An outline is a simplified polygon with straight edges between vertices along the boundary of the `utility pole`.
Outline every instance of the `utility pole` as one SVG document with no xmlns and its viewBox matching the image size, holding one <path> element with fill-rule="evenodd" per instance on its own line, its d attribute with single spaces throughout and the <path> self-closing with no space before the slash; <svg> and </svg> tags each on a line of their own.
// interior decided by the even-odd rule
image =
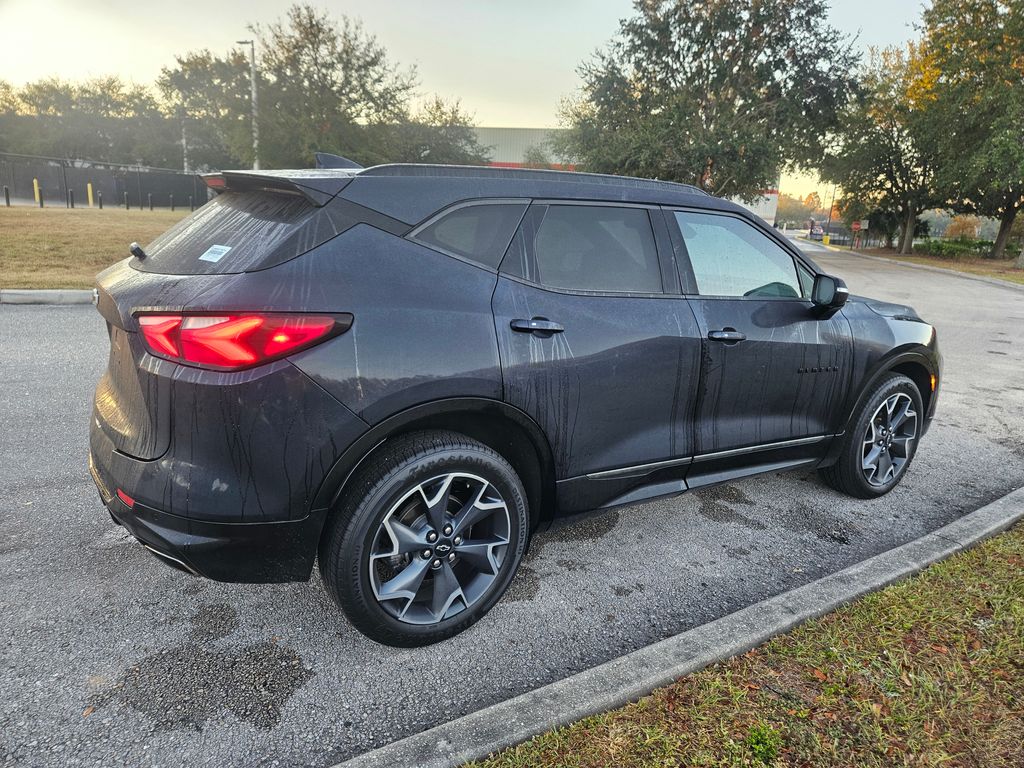
<svg viewBox="0 0 1024 768">
<path fill-rule="evenodd" d="M 187 133 L 184 113 L 181 114 L 181 139 L 183 154 L 183 170 L 186 174 L 190 171 L 189 162 Z"/>
<path fill-rule="evenodd" d="M 236 43 L 250 46 L 250 69 L 251 91 L 252 119 L 253 165 L 253 170 L 259 170 L 259 147 L 258 112 L 257 75 L 255 53 L 255 44 L 254 40 L 241 40 Z"/>
<path fill-rule="evenodd" d="M 833 187 L 830 205 L 828 215 L 828 221 L 826 225 L 824 237 L 830 241 L 830 229 L 836 194 L 836 184 Z"/>
</svg>

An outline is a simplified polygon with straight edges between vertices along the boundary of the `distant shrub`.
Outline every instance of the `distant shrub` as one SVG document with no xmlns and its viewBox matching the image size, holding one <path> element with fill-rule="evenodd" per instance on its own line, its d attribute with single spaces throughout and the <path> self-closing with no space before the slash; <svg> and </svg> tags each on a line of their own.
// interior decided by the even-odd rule
<svg viewBox="0 0 1024 768">
<path fill-rule="evenodd" d="M 953 239 L 935 239 L 929 238 L 914 243 L 915 252 L 942 259 L 955 260 L 984 257 L 988 256 L 993 245 L 992 241 L 987 240 L 963 238 Z"/>
</svg>

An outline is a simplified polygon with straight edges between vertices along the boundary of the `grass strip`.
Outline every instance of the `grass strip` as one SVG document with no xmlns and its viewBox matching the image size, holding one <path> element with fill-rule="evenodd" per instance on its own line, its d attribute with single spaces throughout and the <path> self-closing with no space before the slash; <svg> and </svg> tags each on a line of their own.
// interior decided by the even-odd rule
<svg viewBox="0 0 1024 768">
<path fill-rule="evenodd" d="M 0 206 L 0 288 L 54 289 L 59 288 L 92 288 L 96 274 L 112 264 L 127 257 L 129 244 L 134 240 L 144 245 L 189 213 L 188 209 L 174 211 L 125 210 L 121 208 L 93 209 L 42 208 L 22 206 L 8 208 Z"/>
<path fill-rule="evenodd" d="M 946 259 L 920 255 L 902 255 L 888 249 L 864 249 L 863 253 L 884 257 L 896 261 L 931 266 L 958 272 L 1003 280 L 1020 284 L 1024 284 L 1024 270 L 1016 267 L 1016 258 L 997 260 L 978 258 Z"/>
<path fill-rule="evenodd" d="M 889 766 L 997 767 L 1024 766 L 1024 525 L 925 570 L 919 575 L 861 599 L 736 658 L 710 666 L 625 707 L 541 735 L 472 766 L 479 768 L 637 766 L 805 766 L 810 767 Z"/>
</svg>

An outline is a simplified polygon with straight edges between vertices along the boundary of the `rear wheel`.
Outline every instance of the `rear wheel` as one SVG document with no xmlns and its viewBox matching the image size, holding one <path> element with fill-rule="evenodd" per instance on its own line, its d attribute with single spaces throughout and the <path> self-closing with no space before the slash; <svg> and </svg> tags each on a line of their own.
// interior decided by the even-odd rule
<svg viewBox="0 0 1024 768">
<path fill-rule="evenodd" d="M 502 596 L 512 579 L 526 547 L 529 531 L 526 496 L 517 474 L 503 457 L 480 443 L 453 432 L 419 432 L 387 442 L 353 480 L 321 543 L 319 567 L 328 591 L 356 627 L 375 641 L 397 646 L 416 646 L 437 642 L 464 630 L 484 615 Z"/>
<path fill-rule="evenodd" d="M 889 492 L 899 483 L 914 457 L 923 421 L 923 408 L 921 395 L 915 383 L 907 377 L 899 374 L 891 374 L 878 383 L 859 411 L 851 429 L 845 436 L 839 459 L 834 465 L 820 470 L 821 477 L 834 488 L 857 498 L 874 498 Z"/>
</svg>

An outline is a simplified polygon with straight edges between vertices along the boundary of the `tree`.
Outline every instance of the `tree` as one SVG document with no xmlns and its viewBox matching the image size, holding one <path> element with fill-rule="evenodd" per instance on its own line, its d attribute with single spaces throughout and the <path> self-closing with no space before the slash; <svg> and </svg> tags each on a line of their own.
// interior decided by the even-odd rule
<svg viewBox="0 0 1024 768">
<path fill-rule="evenodd" d="M 214 56 L 207 50 L 197 51 L 176 57 L 176 67 L 163 69 L 156 83 L 165 101 L 165 109 L 180 127 L 181 138 L 187 146 L 188 164 L 191 168 L 205 169 L 252 165 L 251 105 L 249 98 L 249 64 L 245 52 L 235 49 L 222 59 Z M 260 80 L 257 86 L 263 91 L 266 83 Z"/>
<path fill-rule="evenodd" d="M 805 226 L 811 217 L 814 210 L 808 203 L 810 195 L 804 200 L 785 194 L 780 193 L 776 215 L 776 223 L 794 226 Z"/>
<path fill-rule="evenodd" d="M 525 151 L 523 158 L 523 167 L 533 169 L 550 169 L 555 165 L 548 151 L 546 143 L 530 145 Z"/>
<path fill-rule="evenodd" d="M 938 185 L 946 189 L 958 212 L 996 218 L 1001 222 L 991 254 L 992 258 L 1002 258 L 1015 220 L 1024 203 L 1024 13 L 1024 5 L 1018 0 L 935 0 L 924 13 L 926 56 L 931 75 L 923 82 L 921 99 L 939 158 Z"/>
<path fill-rule="evenodd" d="M 4 104 L 0 108 L 0 135 L 3 148 L 9 151 L 29 154 L 164 166 L 172 162 L 174 157 L 174 140 L 153 93 L 144 86 L 127 84 L 114 76 L 75 83 L 49 78 L 31 82 L 18 89 L 7 87 L 1 93 Z"/>
<path fill-rule="evenodd" d="M 821 176 L 836 183 L 863 209 L 890 212 L 898 216 L 901 222 L 899 248 L 900 253 L 910 253 L 919 215 L 925 210 L 944 201 L 937 190 L 935 176 L 936 161 L 933 146 L 928 140 L 921 112 L 912 100 L 923 72 L 920 47 L 910 43 L 906 50 L 894 47 L 872 52 L 861 76 L 861 92 L 841 114 L 839 124 L 822 161 Z"/>
<path fill-rule="evenodd" d="M 281 167 L 303 167 L 316 151 L 335 152 L 359 161 L 373 161 L 374 148 L 365 127 L 408 120 L 408 103 L 417 85 L 415 69 L 400 70 L 389 60 L 385 49 L 355 21 L 343 16 L 337 23 L 327 14 L 307 5 L 295 5 L 290 8 L 285 19 L 266 28 L 252 27 L 260 42 L 260 70 L 267 81 L 260 100 L 268 119 L 261 121 L 268 163 Z"/>
<path fill-rule="evenodd" d="M 970 240 L 977 239 L 981 222 L 979 218 L 975 216 L 963 215 L 958 215 L 951 220 L 944 233 L 944 236 L 951 239 L 966 239 Z"/>
<path fill-rule="evenodd" d="M 486 164 L 490 149 L 479 144 L 470 116 L 464 111 L 458 101 L 447 101 L 436 94 L 414 114 L 398 122 L 382 124 L 369 129 L 371 134 L 378 134 L 380 142 L 374 141 L 374 161 L 471 165 Z"/>
<path fill-rule="evenodd" d="M 14 87 L 8 82 L 4 80 L 0 80 L 0 114 L 9 114 L 18 111 L 20 104 L 20 100 Z"/>
<path fill-rule="evenodd" d="M 578 69 L 583 82 L 580 95 L 563 103 L 561 117 L 568 130 L 555 141 L 561 155 L 591 171 L 631 174 L 688 182 L 717 195 L 735 195 L 751 200 L 776 183 L 782 166 L 797 162 L 809 164 L 820 155 L 820 139 L 852 91 L 850 73 L 857 61 L 849 39 L 827 25 L 823 0 L 762 0 L 750 4 L 721 0 L 696 3 L 685 0 L 634 0 L 635 15 L 621 22 L 619 39 Z"/>
<path fill-rule="evenodd" d="M 285 18 L 266 27 L 249 27 L 258 40 L 258 71 L 260 154 L 262 167 L 305 167 L 317 151 L 339 154 L 366 165 L 384 162 L 485 163 L 488 151 L 477 143 L 471 119 L 459 102 L 434 97 L 415 110 L 410 106 L 417 84 L 415 69 L 398 68 L 378 41 L 357 22 L 344 16 L 338 21 L 306 4 L 290 7 Z M 163 70 L 159 83 L 170 113 L 187 124 L 191 156 L 214 167 L 230 164 L 252 164 L 249 64 L 245 52 L 238 48 L 222 59 L 200 50 L 178 58 L 176 67 Z"/>
<path fill-rule="evenodd" d="M 838 216 L 848 227 L 852 227 L 854 221 L 868 220 L 868 231 L 876 236 L 880 236 L 884 239 L 886 247 L 892 247 L 893 242 L 900 230 L 902 222 L 893 211 L 873 208 L 862 200 L 853 197 L 845 196 L 836 203 Z"/>
</svg>

